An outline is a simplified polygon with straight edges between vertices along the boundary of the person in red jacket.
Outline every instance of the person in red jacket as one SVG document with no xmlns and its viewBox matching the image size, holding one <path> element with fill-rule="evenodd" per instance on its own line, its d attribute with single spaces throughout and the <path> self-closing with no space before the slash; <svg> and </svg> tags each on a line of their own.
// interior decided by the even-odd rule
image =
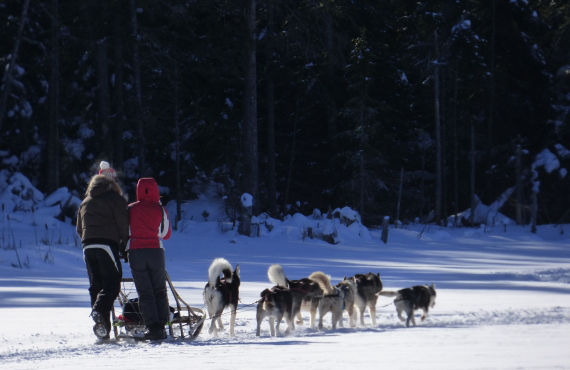
<svg viewBox="0 0 570 370">
<path fill-rule="evenodd" d="M 165 326 L 169 318 L 169 308 L 166 284 L 165 258 L 162 240 L 167 240 L 171 234 L 171 229 L 167 211 L 161 204 L 158 186 L 154 178 L 140 178 L 137 184 L 136 193 L 136 202 L 129 204 L 130 230 L 130 237 L 128 245 L 128 259 L 136 289 L 139 297 L 139 305 L 147 330 L 143 339 L 158 340 L 166 338 Z"/>
</svg>

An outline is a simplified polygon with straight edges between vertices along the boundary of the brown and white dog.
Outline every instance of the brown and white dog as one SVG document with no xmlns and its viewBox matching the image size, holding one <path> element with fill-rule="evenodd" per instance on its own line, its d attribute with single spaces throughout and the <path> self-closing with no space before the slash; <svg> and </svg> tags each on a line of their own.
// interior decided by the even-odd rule
<svg viewBox="0 0 570 370">
<path fill-rule="evenodd" d="M 346 306 L 351 307 L 353 306 L 354 302 L 350 297 L 354 297 L 354 286 L 349 280 L 345 280 L 334 287 L 331 285 L 330 276 L 320 271 L 312 273 L 308 278 L 318 283 L 323 292 L 323 296 L 319 301 L 318 307 L 319 313 L 319 321 L 318 328 L 322 330 L 323 328 L 323 317 L 329 312 L 331 312 L 332 318 L 332 329 L 336 329 L 337 325 L 341 327 L 343 326 L 342 319 L 343 311 Z M 349 302 L 345 303 L 345 298 L 349 298 Z"/>
<path fill-rule="evenodd" d="M 240 273 L 239 263 L 232 272 L 232 266 L 225 258 L 215 258 L 208 269 L 208 282 L 205 287 L 203 293 L 204 302 L 206 306 L 211 322 L 209 330 L 210 334 L 224 329 L 221 318 L 222 313 L 227 306 L 231 309 L 230 325 L 230 335 L 234 337 L 234 333 L 237 307 L 239 299 Z"/>
<path fill-rule="evenodd" d="M 414 311 L 420 309 L 424 311 L 421 317 L 422 322 L 426 319 L 430 307 L 432 308 L 435 306 L 436 292 L 434 284 L 428 285 L 420 285 L 395 291 L 381 291 L 379 295 L 390 297 L 395 297 L 394 302 L 397 311 L 398 317 L 401 321 L 406 321 L 406 325 L 408 328 L 411 322 L 415 327 L 416 325 L 414 315 Z M 402 317 L 402 312 L 407 313 L 407 318 Z"/>
<path fill-rule="evenodd" d="M 260 295 L 262 299 L 258 300 L 256 318 L 257 322 L 256 335 L 260 337 L 261 331 L 261 324 L 266 317 L 269 317 L 270 330 L 271 336 L 280 335 L 279 327 L 282 319 L 286 320 L 288 327 L 285 334 L 288 334 L 295 329 L 294 324 L 294 316 L 292 310 L 293 300 L 293 296 L 290 289 L 276 285 L 270 289 L 263 290 Z"/>
<path fill-rule="evenodd" d="M 382 290 L 383 286 L 379 273 L 375 274 L 370 272 L 366 274 L 357 274 L 353 277 L 356 284 L 356 290 L 355 305 L 358 309 L 360 313 L 360 324 L 364 327 L 364 314 L 367 307 L 368 307 L 373 325 L 376 326 L 376 306 L 379 294 Z"/>
</svg>

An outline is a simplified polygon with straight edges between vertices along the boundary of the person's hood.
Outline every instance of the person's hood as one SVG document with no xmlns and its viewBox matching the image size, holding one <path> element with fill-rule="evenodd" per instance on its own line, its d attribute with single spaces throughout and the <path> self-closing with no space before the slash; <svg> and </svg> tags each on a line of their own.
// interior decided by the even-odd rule
<svg viewBox="0 0 570 370">
<path fill-rule="evenodd" d="M 137 201 L 147 201 L 159 203 L 160 199 L 160 195 L 158 186 L 154 178 L 142 178 L 138 180 L 136 191 L 136 197 Z"/>
</svg>

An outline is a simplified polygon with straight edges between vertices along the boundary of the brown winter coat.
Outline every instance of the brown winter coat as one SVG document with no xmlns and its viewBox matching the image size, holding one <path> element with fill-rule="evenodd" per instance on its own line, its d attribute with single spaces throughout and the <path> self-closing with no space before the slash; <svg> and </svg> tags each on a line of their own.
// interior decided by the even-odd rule
<svg viewBox="0 0 570 370">
<path fill-rule="evenodd" d="M 91 180 L 86 192 L 86 196 L 79 207 L 77 218 L 76 230 L 82 241 L 83 246 L 94 244 L 105 244 L 122 250 L 126 244 L 129 233 L 129 222 L 127 206 L 127 201 L 122 197 L 119 185 L 113 180 L 103 175 L 96 175 Z"/>
</svg>

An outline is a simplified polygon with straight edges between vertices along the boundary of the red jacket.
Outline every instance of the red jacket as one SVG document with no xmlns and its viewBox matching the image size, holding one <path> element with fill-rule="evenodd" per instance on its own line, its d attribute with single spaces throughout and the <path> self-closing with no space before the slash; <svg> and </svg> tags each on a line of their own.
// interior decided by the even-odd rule
<svg viewBox="0 0 570 370">
<path fill-rule="evenodd" d="M 167 240 L 171 234 L 171 229 L 167 211 L 160 203 L 160 196 L 158 186 L 156 182 L 153 178 L 140 178 L 137 184 L 136 193 L 137 201 L 129 205 L 130 227 L 130 236 L 128 249 L 131 250 L 147 248 L 162 248 L 162 240 Z"/>
</svg>

